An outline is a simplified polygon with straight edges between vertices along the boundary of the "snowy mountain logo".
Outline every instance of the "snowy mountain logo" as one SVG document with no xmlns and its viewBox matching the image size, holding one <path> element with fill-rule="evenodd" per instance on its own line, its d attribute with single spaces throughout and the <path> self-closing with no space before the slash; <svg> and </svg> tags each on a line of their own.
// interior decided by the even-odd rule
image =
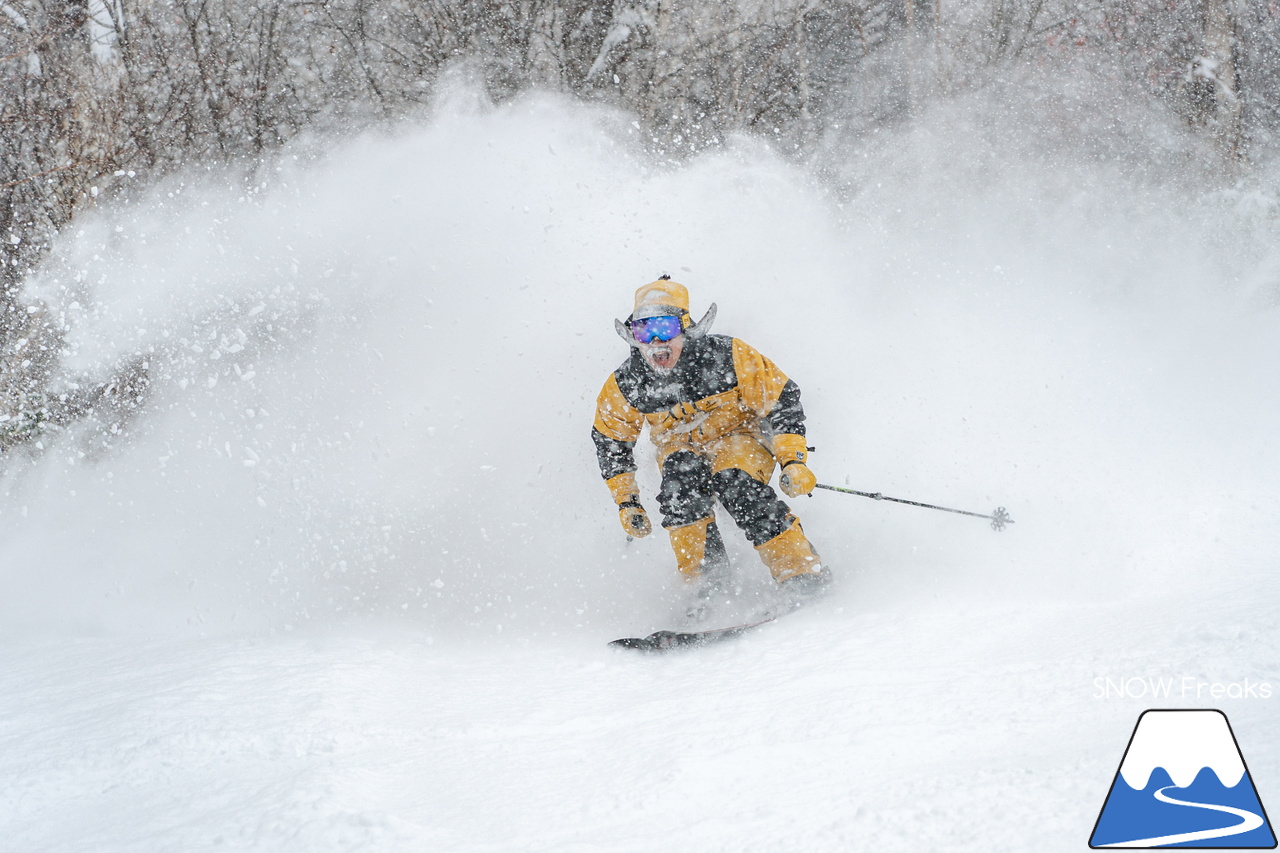
<svg viewBox="0 0 1280 853">
<path fill-rule="evenodd" d="M 1225 714 L 1217 710 L 1147 710 L 1140 716 L 1089 841 L 1090 848 L 1203 848 L 1274 849 L 1278 844 Z"/>
</svg>

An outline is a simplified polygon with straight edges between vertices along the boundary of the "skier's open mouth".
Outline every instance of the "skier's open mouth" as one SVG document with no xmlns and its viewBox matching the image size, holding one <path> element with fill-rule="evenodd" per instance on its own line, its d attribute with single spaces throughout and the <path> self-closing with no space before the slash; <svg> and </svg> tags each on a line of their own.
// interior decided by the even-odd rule
<svg viewBox="0 0 1280 853">
<path fill-rule="evenodd" d="M 660 346 L 650 349 L 650 357 L 655 365 L 661 367 L 668 367 L 672 366 L 673 360 L 673 349 L 669 346 Z"/>
</svg>

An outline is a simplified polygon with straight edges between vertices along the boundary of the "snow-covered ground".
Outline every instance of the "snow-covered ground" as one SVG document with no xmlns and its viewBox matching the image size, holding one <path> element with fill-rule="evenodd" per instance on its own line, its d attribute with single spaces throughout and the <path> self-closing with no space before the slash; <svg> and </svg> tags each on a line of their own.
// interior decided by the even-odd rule
<svg viewBox="0 0 1280 853">
<path fill-rule="evenodd" d="M 128 435 L 104 449 L 92 433 L 56 440 L 4 479 L 0 523 L 0 849 L 19 851 L 289 850 L 1083 850 L 1139 712 L 1149 707 L 1219 707 L 1228 714 L 1264 804 L 1280 802 L 1280 563 L 1276 205 L 1265 192 L 1193 194 L 1165 173 L 1196 152 L 1169 127 L 1138 120 L 1145 137 L 1116 139 L 1013 108 L 962 103 L 893 138 L 855 140 L 824 172 L 844 185 L 834 196 L 760 145 L 744 141 L 680 165 L 653 163 L 637 150 L 628 119 L 538 96 L 492 111 L 459 94 L 429 123 L 336 147 L 322 163 L 283 166 L 262 188 L 191 178 L 85 221 L 33 289 L 73 323 L 74 366 L 88 376 L 149 347 L 154 393 Z M 839 581 L 828 601 L 725 646 L 654 659 L 604 647 L 605 640 L 669 626 L 680 596 L 662 537 L 624 543 L 587 438 L 596 390 L 626 353 L 611 329 L 636 287 L 663 271 L 690 285 L 696 313 L 718 302 L 717 330 L 753 342 L 802 385 L 821 481 L 983 512 L 1005 504 L 1017 522 L 999 535 L 977 520 L 824 492 L 794 504 Z M 763 571 L 729 526 L 746 593 L 762 589 Z M 1168 697 L 1134 696 L 1143 679 L 1166 679 Z M 656 476 L 640 477 L 652 510 Z"/>
</svg>

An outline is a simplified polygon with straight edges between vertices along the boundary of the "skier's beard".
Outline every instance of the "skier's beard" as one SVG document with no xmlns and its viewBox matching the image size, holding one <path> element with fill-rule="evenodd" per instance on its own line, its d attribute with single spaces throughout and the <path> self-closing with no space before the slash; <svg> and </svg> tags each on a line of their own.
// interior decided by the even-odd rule
<svg viewBox="0 0 1280 853">
<path fill-rule="evenodd" d="M 645 360 L 656 373 L 664 376 L 670 374 L 674 368 L 677 360 L 673 349 L 670 345 L 654 346 L 644 352 Z"/>
<path fill-rule="evenodd" d="M 685 348 L 684 335 L 679 335 L 668 341 L 654 341 L 648 344 L 640 345 L 641 353 L 645 361 L 658 375 L 665 376 L 670 374 L 680 359 Z"/>
</svg>

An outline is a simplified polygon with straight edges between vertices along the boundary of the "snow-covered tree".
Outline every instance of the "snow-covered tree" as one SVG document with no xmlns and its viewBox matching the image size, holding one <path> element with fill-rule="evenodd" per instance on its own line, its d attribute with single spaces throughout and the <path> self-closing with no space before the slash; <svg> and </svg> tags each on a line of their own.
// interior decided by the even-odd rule
<svg viewBox="0 0 1280 853">
<path fill-rule="evenodd" d="M 634 114 L 658 154 L 685 157 L 738 133 L 756 133 L 801 156 L 834 135 L 855 136 L 884 123 L 908 121 L 921 103 L 979 86 L 1012 64 L 1075 55 L 1106 64 L 1175 107 L 1216 142 L 1221 159 L 1235 164 L 1261 154 L 1280 135 L 1280 6 L 1266 0 L 680 0 L 0 0 L 0 416 L 29 426 L 49 414 L 46 385 L 59 348 L 57 331 L 38 304 L 22 303 L 21 285 L 56 235 L 85 207 L 194 162 L 258 169 L 278 147 L 306 132 L 320 139 L 403 118 L 428 104 L 445 69 L 459 63 L 476 73 L 495 102 L 538 87 L 615 105 Z M 107 385 L 140 388 L 129 367 Z"/>
</svg>

